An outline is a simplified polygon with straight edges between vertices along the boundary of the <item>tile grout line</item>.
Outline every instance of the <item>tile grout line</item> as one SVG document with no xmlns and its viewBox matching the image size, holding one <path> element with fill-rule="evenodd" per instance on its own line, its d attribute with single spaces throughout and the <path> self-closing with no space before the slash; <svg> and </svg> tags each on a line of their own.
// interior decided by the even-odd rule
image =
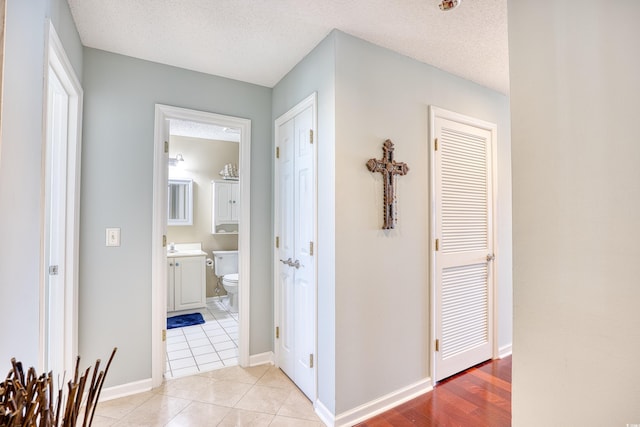
<svg viewBox="0 0 640 427">
<path fill-rule="evenodd" d="M 212 347 L 214 352 L 218 358 L 218 362 L 219 361 L 223 364 L 223 368 L 225 366 L 223 362 L 222 363 L 222 359 L 216 349 L 215 344 L 211 341 L 211 337 L 207 334 L 205 332 L 205 335 Z M 216 322 L 218 323 L 219 327 L 220 325 L 216 318 Z"/>
<path fill-rule="evenodd" d="M 215 322 L 235 348 L 237 350 L 238 344 L 236 340 L 232 337 L 230 332 L 227 331 L 227 327 L 238 328 L 238 319 L 223 306 L 219 299 L 213 302 L 216 308 L 212 309 L 208 303 L 204 308 L 207 318 L 211 318 L 211 320 L 206 320 L 204 325 Z M 213 352 L 203 354 L 215 354 L 218 360 L 210 363 L 220 362 L 223 365 L 209 370 L 213 370 L 236 365 L 238 357 L 234 357 L 223 359 L 211 339 L 202 325 L 199 325 L 204 336 L 213 348 Z M 189 339 L 189 335 L 185 333 L 184 328 L 179 328 L 184 338 L 192 357 L 179 358 L 174 360 L 192 359 L 196 370 L 193 374 L 197 374 L 210 371 L 202 371 L 199 363 L 193 351 L 194 347 L 192 347 Z M 167 379 L 175 378 L 174 370 L 169 359 L 168 351 L 166 352 L 169 366 L 169 371 L 170 376 Z M 224 326 L 220 321 L 230 319 L 235 320 L 233 325 Z M 234 364 L 226 364 L 224 360 L 235 360 Z M 190 369 L 188 367 L 178 369 Z M 216 312 L 220 318 L 216 317 Z M 168 373 L 165 370 L 165 375 Z"/>
<path fill-rule="evenodd" d="M 230 406 L 213 402 L 205 402 L 183 396 L 175 396 L 171 393 L 166 394 L 158 391 L 152 392 L 155 395 L 160 395 L 165 396 L 170 399 L 176 399 L 188 401 L 185 407 L 181 409 L 170 418 L 163 421 L 163 426 L 176 421 L 181 414 L 188 416 L 186 411 L 195 404 L 199 403 L 228 408 L 225 414 L 216 425 L 230 421 L 227 418 L 231 410 L 236 410 L 258 414 L 269 415 L 268 425 L 272 425 L 279 419 L 289 425 L 298 425 L 293 423 L 298 423 L 309 422 L 319 426 L 323 425 L 316 420 L 312 420 L 304 417 L 298 417 L 294 415 L 282 415 L 280 414 L 288 398 L 295 393 L 295 387 L 291 388 L 287 386 L 279 386 L 272 384 L 257 384 L 272 372 L 276 372 L 277 377 L 284 375 L 281 371 L 271 364 L 256 376 L 250 385 L 234 403 Z M 287 398 L 274 408 L 275 412 L 267 412 L 255 408 L 249 409 L 243 409 L 238 406 L 240 403 L 248 394 L 257 389 L 257 386 L 272 389 L 283 389 L 288 390 Z M 118 418 L 105 417 L 111 422 L 115 420 L 116 425 L 130 415 L 148 402 L 153 397 L 149 397 L 135 407 L 135 409 L 128 411 Z M 222 379 L 236 383 L 248 384 L 242 381 L 232 378 L 236 376 L 235 371 L 229 371 L 229 374 L 222 374 Z M 238 369 L 245 371 L 252 376 L 257 372 L 238 367 Z M 201 423 L 200 425 L 212 425 L 214 424 Z M 279 383 L 279 378 L 273 378 Z"/>
<path fill-rule="evenodd" d="M 222 364 L 224 368 L 225 367 L 227 366 L 221 356 L 217 349 L 215 344 L 211 341 L 211 337 L 207 334 L 207 338 L 211 344 L 218 359 Z M 216 321 L 218 325 L 224 332 L 229 339 L 229 340 L 233 341 L 233 340 L 228 334 L 223 326 L 215 315 L 215 313 L 211 313 Z"/>
<path fill-rule="evenodd" d="M 198 362 L 198 361 L 193 353 L 192 347 L 188 337 L 187 338 L 187 343 L 188 347 L 193 359 L 196 366 L 196 369 L 198 370 L 198 374 L 200 372 L 200 368 Z M 200 324 L 200 328 L 204 334 L 204 329 L 203 329 Z M 205 335 L 206 337 L 206 332 Z"/>
</svg>

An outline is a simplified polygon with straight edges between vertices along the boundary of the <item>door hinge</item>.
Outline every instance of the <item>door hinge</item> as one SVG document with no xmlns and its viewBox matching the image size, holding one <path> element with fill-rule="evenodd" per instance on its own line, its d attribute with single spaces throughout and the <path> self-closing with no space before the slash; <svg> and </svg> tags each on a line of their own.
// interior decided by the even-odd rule
<svg viewBox="0 0 640 427">
<path fill-rule="evenodd" d="M 439 251 L 439 239 L 436 239 L 435 242 L 435 251 Z"/>
<path fill-rule="evenodd" d="M 169 151 L 169 143 L 168 141 L 164 141 L 164 153 L 168 153 Z"/>
<path fill-rule="evenodd" d="M 276 339 L 278 339 L 280 334 L 279 333 L 279 327 L 277 326 L 275 330 Z"/>
<path fill-rule="evenodd" d="M 275 239 L 275 247 L 278 248 L 279 248 L 279 236 L 276 236 Z"/>
<path fill-rule="evenodd" d="M 162 332 L 162 341 L 165 342 L 166 340 L 166 329 L 163 329 Z"/>
<path fill-rule="evenodd" d="M 435 138 L 434 145 L 434 150 L 437 151 L 438 151 L 439 143 L 438 145 L 438 140 L 439 139 Z"/>
<path fill-rule="evenodd" d="M 310 248 L 309 253 L 310 251 L 310 256 L 313 256 L 314 254 L 314 243 L 312 242 L 310 242 Z"/>
<path fill-rule="evenodd" d="M 278 158 L 279 160 L 280 154 L 280 148 L 278 147 L 276 147 L 276 158 Z"/>
<path fill-rule="evenodd" d="M 167 236 L 165 235 L 163 235 L 162 240 L 162 247 L 166 247 L 167 243 Z"/>
<path fill-rule="evenodd" d="M 309 357 L 309 362 L 310 368 L 313 368 L 314 364 L 314 359 L 313 354 L 310 354 Z"/>
<path fill-rule="evenodd" d="M 310 129 L 310 144 L 313 144 L 314 142 L 314 133 L 313 129 Z"/>
<path fill-rule="evenodd" d="M 58 275 L 59 267 L 58 265 L 50 265 L 48 271 L 49 271 L 49 275 L 54 276 L 54 275 Z"/>
<path fill-rule="evenodd" d="M 438 352 L 439 352 L 439 339 L 436 339 L 435 342 L 435 351 Z"/>
</svg>

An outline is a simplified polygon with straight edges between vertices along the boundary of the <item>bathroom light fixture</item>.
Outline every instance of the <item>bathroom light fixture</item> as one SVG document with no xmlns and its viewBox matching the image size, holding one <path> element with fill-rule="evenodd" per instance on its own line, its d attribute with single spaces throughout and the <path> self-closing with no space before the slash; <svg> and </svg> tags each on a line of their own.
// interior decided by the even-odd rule
<svg viewBox="0 0 640 427">
<path fill-rule="evenodd" d="M 461 1 L 463 0 L 441 0 L 443 1 L 439 4 L 439 8 L 443 11 L 448 11 L 453 9 L 460 5 Z"/>
<path fill-rule="evenodd" d="M 168 161 L 168 165 L 171 167 L 181 166 L 183 164 L 184 160 L 182 154 L 178 153 L 175 158 L 173 158 L 169 157 Z"/>
</svg>

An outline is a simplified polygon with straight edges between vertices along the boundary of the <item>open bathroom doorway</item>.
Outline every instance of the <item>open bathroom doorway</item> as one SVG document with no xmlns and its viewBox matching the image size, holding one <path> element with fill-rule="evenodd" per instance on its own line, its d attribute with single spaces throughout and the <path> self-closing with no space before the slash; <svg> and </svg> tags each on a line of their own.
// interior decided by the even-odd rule
<svg viewBox="0 0 640 427">
<path fill-rule="evenodd" d="M 155 114 L 154 159 L 154 198 L 152 253 L 152 378 L 154 388 L 162 383 L 166 367 L 166 340 L 169 335 L 166 326 L 168 304 L 173 303 L 168 296 L 171 270 L 168 263 L 168 246 L 171 241 L 168 237 L 168 225 L 169 177 L 178 181 L 195 183 L 186 173 L 175 172 L 180 166 L 169 171 L 169 164 L 183 164 L 186 170 L 190 156 L 192 162 L 205 154 L 193 152 L 186 155 L 188 151 L 195 149 L 195 141 L 203 139 L 211 140 L 236 139 L 238 146 L 238 165 L 228 161 L 220 167 L 221 174 L 203 186 L 202 176 L 197 178 L 200 182 L 191 191 L 191 200 L 206 199 L 209 206 L 207 214 L 192 208 L 191 217 L 185 211 L 188 205 L 178 201 L 174 207 L 182 213 L 177 221 L 206 221 L 210 235 L 200 240 L 186 231 L 190 226 L 184 227 L 185 232 L 180 232 L 181 238 L 203 244 L 200 249 L 205 254 L 204 259 L 213 259 L 213 255 L 208 248 L 213 244 L 219 244 L 218 248 L 236 244 L 232 240 L 237 239 L 238 269 L 237 317 L 238 321 L 237 344 L 237 364 L 247 366 L 249 361 L 250 265 L 250 161 L 251 121 L 245 119 L 157 104 Z M 226 180 L 237 188 L 237 205 L 234 229 L 233 223 L 216 228 L 214 198 L 214 182 Z M 210 267 L 206 266 L 209 285 L 207 295 L 215 297 L 216 284 Z M 173 301 L 176 315 L 198 310 L 187 310 L 189 301 Z M 203 311 L 215 310 L 214 298 L 209 298 Z M 175 145 L 184 147 L 183 153 L 170 147 L 172 138 Z M 187 248 L 176 241 L 175 247 L 180 250 Z M 207 136 L 202 133 L 221 132 L 218 136 L 212 135 Z M 218 309 L 223 310 L 229 307 L 222 305 Z M 197 162 L 202 165 L 202 157 Z M 234 180 L 237 171 L 238 179 Z"/>
</svg>

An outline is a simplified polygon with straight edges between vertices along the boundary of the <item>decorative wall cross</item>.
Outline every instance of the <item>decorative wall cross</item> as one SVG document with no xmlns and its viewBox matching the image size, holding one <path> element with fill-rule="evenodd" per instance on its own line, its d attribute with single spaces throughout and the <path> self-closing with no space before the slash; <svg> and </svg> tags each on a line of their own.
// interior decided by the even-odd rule
<svg viewBox="0 0 640 427">
<path fill-rule="evenodd" d="M 387 139 L 383 144 L 383 155 L 381 160 L 373 159 L 368 160 L 367 167 L 371 172 L 378 172 L 382 173 L 384 181 L 384 224 L 382 229 L 393 229 L 395 226 L 396 218 L 394 202 L 395 202 L 394 179 L 396 175 L 406 175 L 410 169 L 406 163 L 393 160 L 394 145 L 391 140 Z"/>
</svg>

